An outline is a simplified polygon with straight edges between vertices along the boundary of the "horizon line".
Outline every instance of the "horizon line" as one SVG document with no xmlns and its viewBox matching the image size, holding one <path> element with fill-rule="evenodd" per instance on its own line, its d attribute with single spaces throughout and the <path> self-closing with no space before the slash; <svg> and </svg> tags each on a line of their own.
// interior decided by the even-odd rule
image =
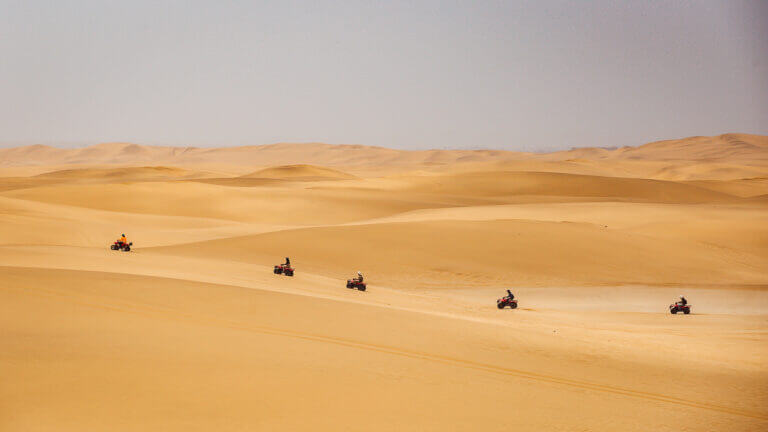
<svg viewBox="0 0 768 432">
<path fill-rule="evenodd" d="M 6 143 L 0 142 L 0 150 L 38 146 L 66 150 L 71 150 L 109 144 L 122 144 L 166 148 L 219 149 L 245 147 L 262 147 L 285 144 L 290 145 L 324 145 L 346 147 L 362 147 L 411 152 L 430 151 L 497 151 L 515 153 L 543 154 L 580 149 L 595 149 L 614 150 L 629 147 L 637 147 L 647 144 L 666 141 L 710 137 L 721 137 L 727 135 L 744 135 L 763 136 L 767 135 L 739 132 L 726 132 L 718 135 L 694 135 L 683 137 L 654 140 L 632 145 L 600 146 L 573 146 L 566 148 L 536 151 L 514 150 L 488 147 L 440 148 L 407 149 L 374 145 L 342 143 L 332 143 L 320 141 L 282 141 L 260 144 L 224 145 L 219 146 L 172 144 L 146 144 L 138 142 L 115 140 L 102 141 L 85 143 L 79 142 L 37 143 L 24 144 L 20 143 Z"/>
</svg>

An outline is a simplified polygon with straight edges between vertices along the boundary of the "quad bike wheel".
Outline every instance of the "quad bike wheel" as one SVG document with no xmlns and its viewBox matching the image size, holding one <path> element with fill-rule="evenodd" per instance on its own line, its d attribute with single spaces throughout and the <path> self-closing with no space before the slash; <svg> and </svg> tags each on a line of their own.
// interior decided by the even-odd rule
<svg viewBox="0 0 768 432">
<path fill-rule="evenodd" d="M 683 310 L 684 314 L 690 314 L 690 309 L 685 309 Z"/>
<path fill-rule="evenodd" d="M 672 314 L 676 314 L 677 312 L 678 311 L 674 308 L 672 308 L 671 310 L 670 308 L 670 313 Z"/>
<path fill-rule="evenodd" d="M 292 270 L 287 270 L 284 272 L 285 276 L 290 276 L 291 278 L 294 274 Z"/>
<path fill-rule="evenodd" d="M 358 288 L 358 290 L 362 291 L 366 291 L 366 285 L 359 285 Z"/>
<path fill-rule="evenodd" d="M 282 272 L 282 268 L 276 266 L 273 271 L 275 275 L 276 274 L 281 274 Z"/>
<path fill-rule="evenodd" d="M 118 250 L 118 246 L 114 244 L 113 243 L 110 247 L 111 250 Z"/>
<path fill-rule="evenodd" d="M 504 308 L 504 304 L 500 302 L 497 303 L 497 307 L 498 309 L 502 309 Z"/>
<path fill-rule="evenodd" d="M 510 306 L 511 309 L 515 309 L 517 308 L 517 304 L 515 303 L 511 303 Z"/>
</svg>

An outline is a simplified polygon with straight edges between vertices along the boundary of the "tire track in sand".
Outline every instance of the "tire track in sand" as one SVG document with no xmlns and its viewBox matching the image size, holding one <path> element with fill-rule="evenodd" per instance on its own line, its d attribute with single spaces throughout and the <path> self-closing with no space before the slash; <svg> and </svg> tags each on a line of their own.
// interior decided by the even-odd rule
<svg viewBox="0 0 768 432">
<path fill-rule="evenodd" d="M 559 385 L 608 394 L 618 395 L 651 401 L 707 410 L 738 416 L 768 421 L 768 414 L 702 402 L 661 394 L 578 380 L 494 365 L 463 359 L 388 346 L 323 335 L 243 323 L 209 316 L 199 315 L 161 307 L 122 301 L 118 303 L 113 299 L 109 299 L 110 304 L 99 302 L 100 298 L 64 292 L 48 288 L 19 288 L 25 292 L 45 297 L 62 298 L 74 304 L 97 309 L 200 325 L 226 328 L 260 334 L 287 337 L 295 339 L 318 342 L 432 362 L 534 381 Z"/>
</svg>

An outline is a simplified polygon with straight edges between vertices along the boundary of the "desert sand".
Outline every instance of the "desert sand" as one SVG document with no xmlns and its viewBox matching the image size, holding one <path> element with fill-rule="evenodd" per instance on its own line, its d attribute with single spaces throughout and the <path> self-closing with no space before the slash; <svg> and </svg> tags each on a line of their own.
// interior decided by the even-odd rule
<svg viewBox="0 0 768 432">
<path fill-rule="evenodd" d="M 243 431 L 247 430 L 566 431 L 768 430 L 768 137 L 738 134 L 664 141 L 616 149 L 588 148 L 545 154 L 498 151 L 407 151 L 365 146 L 310 143 L 221 148 L 154 147 L 128 143 L 108 143 L 71 150 L 35 145 L 0 150 L 0 431 Z M 682 293 L 692 303 L 691 315 L 671 315 L 667 308 Z M 495 302 L 509 288 L 517 295 L 520 308 L 497 310 Z M 343 284 L 360 269 L 366 276 L 367 292 L 348 290 Z M 131 252 L 110 251 L 108 246 L 123 232 L 135 246 Z M 271 268 L 289 255 L 297 275 L 277 276 Z"/>
</svg>

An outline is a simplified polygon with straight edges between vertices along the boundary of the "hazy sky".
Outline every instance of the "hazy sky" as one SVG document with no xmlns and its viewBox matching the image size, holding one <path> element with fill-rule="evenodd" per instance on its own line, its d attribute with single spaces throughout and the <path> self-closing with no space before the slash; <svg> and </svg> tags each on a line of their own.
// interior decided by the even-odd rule
<svg viewBox="0 0 768 432">
<path fill-rule="evenodd" d="M 281 141 L 314 141 L 376 145 L 401 148 L 498 148 L 520 150 L 546 150 L 589 145 L 606 146 L 633 145 L 658 139 L 737 132 L 768 134 L 768 1 L 493 1 L 349 2 L 279 1 L 62 1 L 0 0 L 0 146 L 37 143 L 71 145 L 108 141 L 207 146 L 262 144 Z"/>
</svg>

